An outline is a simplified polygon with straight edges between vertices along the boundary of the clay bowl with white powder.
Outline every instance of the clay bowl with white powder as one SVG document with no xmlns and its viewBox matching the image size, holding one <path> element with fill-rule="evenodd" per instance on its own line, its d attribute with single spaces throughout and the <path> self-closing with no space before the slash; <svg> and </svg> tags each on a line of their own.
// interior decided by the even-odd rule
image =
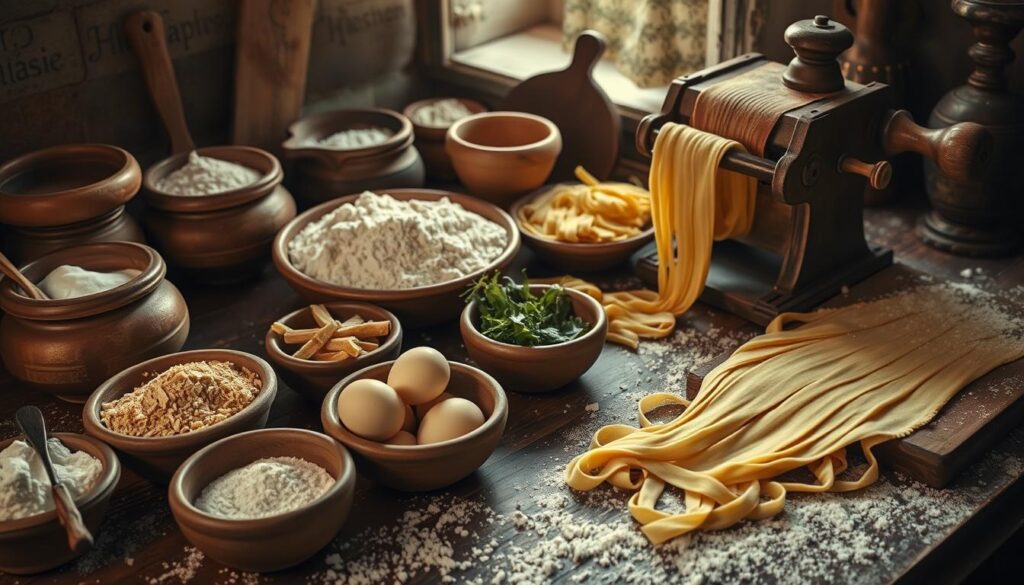
<svg viewBox="0 0 1024 585">
<path fill-rule="evenodd" d="M 295 200 L 282 185 L 283 173 L 280 163 L 274 156 L 261 149 L 239 146 L 202 147 L 190 152 L 176 154 L 149 168 L 143 179 L 144 197 L 148 207 L 145 223 L 155 243 L 171 264 L 183 269 L 192 277 L 205 282 L 230 283 L 258 274 L 269 258 L 271 245 L 277 231 L 296 215 Z"/>
<path fill-rule="evenodd" d="M 352 451 L 360 473 L 379 483 L 400 491 L 417 492 L 435 490 L 452 484 L 470 475 L 485 462 L 500 442 L 508 419 L 508 401 L 502 386 L 491 376 L 478 368 L 458 362 L 449 362 L 450 378 L 444 391 L 455 397 L 466 399 L 478 406 L 485 417 L 484 423 L 470 432 L 449 440 L 429 444 L 411 445 L 399 445 L 376 441 L 362 437 L 351 431 L 342 422 L 338 413 L 338 399 L 343 389 L 356 380 L 371 379 L 386 382 L 395 360 L 362 369 L 341 380 L 326 397 L 321 408 L 321 421 L 325 432 L 339 441 Z"/>
<path fill-rule="evenodd" d="M 86 433 L 107 443 L 119 452 L 127 465 L 152 481 L 165 484 L 181 463 L 198 450 L 222 438 L 265 426 L 278 387 L 276 374 L 265 360 L 248 353 L 224 349 L 207 349 L 181 352 L 154 358 L 126 369 L 100 385 L 90 396 L 83 410 L 83 421 Z M 152 388 L 141 396 L 137 406 L 123 403 L 118 410 L 118 420 L 139 419 L 151 428 L 132 429 L 131 434 L 110 428 L 103 418 L 104 405 L 116 402 L 175 366 L 202 362 L 214 362 L 228 365 L 252 380 L 258 391 L 252 391 L 250 399 L 244 407 L 229 410 L 230 414 L 222 420 L 206 424 L 211 418 L 207 415 L 200 426 L 196 409 L 186 406 L 201 401 L 194 396 L 196 385 L 179 384 L 161 391 Z M 239 391 L 237 385 L 228 386 L 213 379 L 218 391 L 202 391 L 203 402 L 209 399 L 226 400 Z M 203 370 L 198 374 L 183 373 L 193 380 L 210 379 L 209 370 Z M 138 416 L 132 417 L 132 409 L 138 410 Z M 196 426 L 195 430 L 188 430 L 190 425 Z M 227 408 L 223 405 L 214 404 L 218 408 Z"/>
<path fill-rule="evenodd" d="M 68 562 L 79 556 L 68 547 L 66 531 L 60 522 L 55 511 L 51 510 L 13 520 L 0 522 L 0 572 L 23 575 L 43 572 Z M 99 460 L 101 464 L 101 470 L 91 486 L 75 499 L 76 506 L 81 513 L 86 526 L 95 537 L 98 533 L 111 496 L 120 478 L 120 464 L 116 455 L 106 444 L 86 435 L 59 432 L 50 434 L 73 452 L 82 451 Z M 16 438 L 0 441 L 0 452 L 8 447 Z"/>
<path fill-rule="evenodd" d="M 423 160 L 414 144 L 413 126 L 409 119 L 395 111 L 384 109 L 351 109 L 320 113 L 303 118 L 289 126 L 290 137 L 282 144 L 283 156 L 292 163 L 289 173 L 289 184 L 304 205 L 314 205 L 358 191 L 415 187 L 422 187 L 425 175 Z"/>
<path fill-rule="evenodd" d="M 445 141 L 448 128 L 457 120 L 467 116 L 487 111 L 487 107 L 480 102 L 464 98 L 441 98 L 436 97 L 415 101 L 404 108 L 403 113 L 412 122 L 415 136 L 415 145 L 423 158 L 428 177 L 439 180 L 453 181 L 457 179 L 451 160 L 445 149 Z"/>
<path fill-rule="evenodd" d="M 251 431 L 225 438 L 200 450 L 183 463 L 174 475 L 168 489 L 169 503 L 176 522 L 187 540 L 211 558 L 227 566 L 244 571 L 269 572 L 291 567 L 311 557 L 329 543 L 341 529 L 349 514 L 355 489 L 356 475 L 352 458 L 344 447 L 330 437 L 313 431 L 281 428 Z M 315 476 L 328 475 L 325 482 Z M 244 484 L 246 489 L 233 489 Z"/>
<path fill-rule="evenodd" d="M 377 194 L 353 194 L 315 207 L 301 214 L 280 231 L 274 243 L 273 257 L 275 266 L 289 284 L 305 299 L 312 303 L 327 301 L 358 301 L 376 304 L 396 314 L 406 328 L 424 327 L 455 319 L 465 305 L 460 296 L 469 284 L 481 275 L 505 269 L 513 260 L 520 247 L 520 235 L 512 217 L 496 206 L 471 196 L 446 191 L 419 189 L 394 189 L 387 192 L 391 201 L 373 199 Z"/>
<path fill-rule="evenodd" d="M 98 385 L 115 374 L 142 361 L 179 350 L 185 342 L 190 328 L 188 308 L 179 290 L 165 278 L 166 266 L 160 255 L 149 246 L 127 242 L 88 243 L 52 252 L 21 267 L 22 274 L 49 291 L 51 299 L 37 300 L 25 296 L 5 278 L 0 283 L 0 306 L 7 315 L 0 323 L 0 355 L 8 372 L 22 384 L 73 402 L 83 402 Z M 109 288 L 85 294 L 90 289 L 78 290 L 75 295 L 62 298 L 71 285 L 96 284 L 87 279 L 66 279 L 56 282 L 54 277 L 70 267 L 77 273 L 91 273 L 95 281 L 107 281 Z"/>
</svg>

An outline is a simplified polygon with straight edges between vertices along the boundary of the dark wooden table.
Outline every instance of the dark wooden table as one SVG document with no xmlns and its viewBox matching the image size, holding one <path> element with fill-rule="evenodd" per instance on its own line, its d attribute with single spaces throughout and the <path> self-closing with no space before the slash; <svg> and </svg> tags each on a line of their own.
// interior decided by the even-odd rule
<svg viewBox="0 0 1024 585">
<path fill-rule="evenodd" d="M 1024 523 L 1024 429 L 1017 428 L 946 490 L 933 490 L 888 471 L 869 489 L 850 494 L 793 495 L 783 515 L 767 521 L 746 523 L 723 532 L 694 534 L 655 549 L 646 543 L 624 509 L 626 495 L 609 489 L 583 496 L 569 492 L 559 479 L 567 460 L 584 449 L 593 430 L 612 422 L 635 423 L 636 399 L 648 391 L 667 390 L 682 392 L 686 370 L 757 331 L 737 318 L 699 305 L 681 319 L 677 334 L 670 340 L 646 344 L 636 353 L 608 344 L 598 363 L 574 385 L 549 395 L 509 395 L 510 418 L 503 442 L 478 473 L 448 489 L 429 495 L 407 495 L 360 482 L 351 518 L 331 546 L 297 568 L 273 575 L 244 574 L 227 569 L 190 548 L 170 516 L 164 487 L 148 483 L 126 468 L 93 552 L 59 570 L 29 578 L 0 577 L 3 582 L 34 583 L 195 582 L 344 582 L 355 574 L 366 583 L 438 582 L 442 572 L 458 582 L 500 583 L 563 580 L 567 582 L 819 582 L 954 581 L 964 577 Z M 269 322 L 303 304 L 269 266 L 259 281 L 225 289 L 196 288 L 178 281 L 188 300 L 193 324 L 186 348 L 229 347 L 262 355 L 262 338 Z M 917 209 L 869 210 L 866 223 L 872 241 L 893 247 L 899 261 L 944 278 L 965 281 L 1024 297 L 1024 258 L 977 261 L 948 256 L 922 247 L 911 233 Z M 12 420 L 17 405 L 38 403 L 54 430 L 82 432 L 81 407 L 26 392 L 5 373 L 0 381 L 0 439 L 16 435 Z M 303 402 L 290 388 L 281 387 L 268 425 L 319 429 L 318 405 Z M 432 344 L 454 360 L 466 359 L 455 325 L 407 334 L 405 347 Z M 618 287 L 631 285 L 626 274 L 596 280 L 602 285 Z M 430 567 L 394 562 L 402 552 Z"/>
</svg>

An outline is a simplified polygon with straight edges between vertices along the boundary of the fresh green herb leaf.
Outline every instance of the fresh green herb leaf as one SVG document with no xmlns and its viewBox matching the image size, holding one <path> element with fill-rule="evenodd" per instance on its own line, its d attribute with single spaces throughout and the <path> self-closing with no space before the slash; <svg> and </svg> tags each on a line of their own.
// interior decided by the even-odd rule
<svg viewBox="0 0 1024 585">
<path fill-rule="evenodd" d="M 495 274 L 481 278 L 463 295 L 467 302 L 477 299 L 479 310 L 479 329 L 483 335 L 496 341 L 523 346 L 539 346 L 556 344 L 572 340 L 589 330 L 590 325 L 574 314 L 570 297 L 561 286 L 551 286 L 538 296 L 532 293 L 525 275 L 522 284 L 517 284 L 510 278 Z"/>
</svg>

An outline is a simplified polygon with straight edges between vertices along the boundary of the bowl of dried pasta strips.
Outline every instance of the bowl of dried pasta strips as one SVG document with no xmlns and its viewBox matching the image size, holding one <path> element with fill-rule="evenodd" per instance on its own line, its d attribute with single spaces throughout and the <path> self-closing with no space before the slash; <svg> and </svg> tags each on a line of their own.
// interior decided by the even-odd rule
<svg viewBox="0 0 1024 585">
<path fill-rule="evenodd" d="M 165 484 L 185 459 L 206 445 L 230 435 L 264 427 L 277 391 L 277 376 L 265 360 L 244 352 L 222 349 L 207 349 L 175 353 L 148 360 L 127 369 L 107 380 L 92 393 L 83 410 L 83 420 L 86 433 L 103 441 L 123 455 L 124 462 L 149 479 Z"/>
<path fill-rule="evenodd" d="M 266 353 L 285 383 L 292 389 L 319 405 L 329 390 L 341 379 L 362 368 L 397 358 L 402 347 L 402 330 L 398 319 L 393 313 L 371 304 L 352 302 L 330 302 L 301 308 L 288 314 L 271 324 L 265 336 Z"/>
<path fill-rule="evenodd" d="M 535 191 L 515 202 L 510 209 L 524 241 L 542 260 L 557 267 L 574 273 L 603 271 L 626 262 L 631 255 L 653 239 L 654 229 L 651 219 L 651 199 L 648 191 L 630 183 L 600 182 L 581 167 L 576 167 L 576 174 L 580 182 L 549 185 Z"/>
</svg>

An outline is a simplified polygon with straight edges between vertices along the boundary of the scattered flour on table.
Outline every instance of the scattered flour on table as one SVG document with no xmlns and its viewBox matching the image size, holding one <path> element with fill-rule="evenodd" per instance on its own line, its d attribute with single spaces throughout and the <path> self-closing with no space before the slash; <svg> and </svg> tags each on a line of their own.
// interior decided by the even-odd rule
<svg viewBox="0 0 1024 585">
<path fill-rule="evenodd" d="M 347 203 L 306 226 L 288 244 L 290 261 L 298 270 L 315 279 L 336 285 L 367 289 L 405 289 L 442 283 L 462 277 L 483 268 L 504 251 L 508 237 L 504 228 L 444 198 L 438 201 L 399 201 L 386 194 L 380 195 L 367 191 L 351 203 Z"/>
<path fill-rule="evenodd" d="M 163 192 L 177 195 L 194 196 L 209 195 L 236 189 L 255 183 L 262 176 L 260 172 L 239 164 L 215 158 L 202 156 L 195 151 L 189 154 L 187 163 L 159 180 L 156 185 L 157 189 Z"/>
<path fill-rule="evenodd" d="M 42 463 L 34 449 L 25 441 L 15 440 L 0 452 L 0 522 L 21 519 L 54 509 L 51 485 Z M 57 477 L 68 490 L 73 498 L 78 498 L 92 487 L 102 471 L 102 462 L 85 451 L 73 452 L 57 438 L 49 438 L 47 447 Z"/>
<path fill-rule="evenodd" d="M 296 457 L 273 457 L 258 460 L 245 466 L 231 471 L 216 479 L 204 488 L 195 502 L 197 508 L 212 515 L 235 519 L 249 519 L 266 517 L 284 513 L 301 507 L 323 495 L 334 482 L 334 478 L 319 465 Z"/>
<path fill-rule="evenodd" d="M 390 139 L 395 134 L 390 129 L 377 127 L 370 127 L 366 128 L 353 128 L 337 132 L 321 139 L 311 138 L 304 142 L 302 146 L 308 146 L 340 150 L 345 150 L 365 147 L 380 144 Z"/>
</svg>

